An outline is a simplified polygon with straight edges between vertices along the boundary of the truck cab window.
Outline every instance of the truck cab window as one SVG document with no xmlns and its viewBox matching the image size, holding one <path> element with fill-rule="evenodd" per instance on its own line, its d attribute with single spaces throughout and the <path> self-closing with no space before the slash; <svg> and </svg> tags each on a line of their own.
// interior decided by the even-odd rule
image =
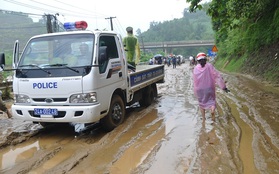
<svg viewBox="0 0 279 174">
<path fill-rule="evenodd" d="M 102 46 L 102 49 L 106 48 L 106 54 L 107 58 L 104 62 L 103 58 L 102 61 L 98 62 L 99 64 L 99 71 L 100 73 L 104 73 L 106 71 L 109 60 L 112 59 L 119 58 L 119 56 L 116 43 L 115 38 L 114 36 L 101 36 L 99 42 L 100 43 L 99 45 L 100 49 Z M 101 60 L 100 58 L 99 60 Z"/>
</svg>

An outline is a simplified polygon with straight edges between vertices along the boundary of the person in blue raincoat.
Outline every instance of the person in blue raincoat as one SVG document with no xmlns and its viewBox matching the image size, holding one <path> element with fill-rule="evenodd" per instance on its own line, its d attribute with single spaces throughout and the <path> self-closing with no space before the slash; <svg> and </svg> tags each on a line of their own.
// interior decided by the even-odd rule
<svg viewBox="0 0 279 174">
<path fill-rule="evenodd" d="M 172 59 L 173 68 L 176 68 L 177 61 L 175 56 L 173 56 Z"/>
</svg>

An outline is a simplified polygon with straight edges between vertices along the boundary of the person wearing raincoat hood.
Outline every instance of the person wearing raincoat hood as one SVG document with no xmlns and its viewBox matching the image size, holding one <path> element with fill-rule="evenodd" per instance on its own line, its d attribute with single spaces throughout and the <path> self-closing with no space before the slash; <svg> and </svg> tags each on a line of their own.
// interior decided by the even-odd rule
<svg viewBox="0 0 279 174">
<path fill-rule="evenodd" d="M 133 28 L 131 27 L 126 27 L 127 35 L 128 36 L 124 37 L 123 42 L 124 48 L 126 52 L 126 56 L 129 64 L 130 64 L 135 67 L 139 62 L 140 60 L 140 48 L 138 40 L 133 34 Z"/>
<path fill-rule="evenodd" d="M 198 100 L 201 113 L 202 114 L 203 122 L 205 122 L 205 110 L 210 108 L 211 112 L 212 120 L 215 121 L 216 98 L 215 88 L 215 84 L 216 84 L 222 89 L 226 92 L 229 92 L 223 79 L 220 74 L 214 67 L 212 64 L 205 62 L 207 61 L 205 53 L 199 53 L 196 58 L 198 62 L 198 64 L 194 67 L 193 71 L 194 89 L 194 93 Z"/>
</svg>

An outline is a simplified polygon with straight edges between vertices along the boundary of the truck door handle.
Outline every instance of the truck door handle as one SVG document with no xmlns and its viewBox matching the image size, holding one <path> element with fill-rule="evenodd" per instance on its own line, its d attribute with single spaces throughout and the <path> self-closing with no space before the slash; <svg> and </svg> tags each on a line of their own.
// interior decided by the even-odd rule
<svg viewBox="0 0 279 174">
<path fill-rule="evenodd" d="M 112 69 L 109 69 L 109 71 L 107 75 L 107 79 L 110 78 L 111 78 L 112 74 Z"/>
<path fill-rule="evenodd" d="M 122 74 L 123 75 L 121 71 L 118 73 L 120 78 L 121 76 L 122 78 Z"/>
</svg>

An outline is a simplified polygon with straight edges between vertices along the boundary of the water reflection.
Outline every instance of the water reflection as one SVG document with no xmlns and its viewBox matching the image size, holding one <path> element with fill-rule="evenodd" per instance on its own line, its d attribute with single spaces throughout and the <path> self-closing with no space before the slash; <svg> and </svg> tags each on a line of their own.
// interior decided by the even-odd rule
<svg viewBox="0 0 279 174">
<path fill-rule="evenodd" d="M 0 165 L 1 170 L 0 171 L 3 170 L 11 168 L 18 163 L 30 158 L 34 155 L 34 153 L 40 149 L 39 142 L 40 141 L 32 141 L 34 142 L 29 141 L 28 143 L 23 143 L 11 148 L 5 148 L 0 151 L 1 167 Z"/>
<path fill-rule="evenodd" d="M 18 144 L 14 146 L 9 146 L 0 150 L 0 161 L 1 159 L 0 172 L 5 171 L 10 169 L 14 166 L 22 163 L 33 158 L 36 158 L 36 155 L 38 155 L 39 151 L 42 150 L 48 149 L 52 147 L 64 145 L 68 143 L 73 139 L 74 139 L 74 135 L 72 130 L 70 127 L 56 126 L 58 127 L 49 128 L 44 131 L 40 137 L 36 137 L 30 139 L 26 137 L 23 136 L 25 135 L 20 135 L 22 140 L 27 139 L 25 142 Z"/>
</svg>

